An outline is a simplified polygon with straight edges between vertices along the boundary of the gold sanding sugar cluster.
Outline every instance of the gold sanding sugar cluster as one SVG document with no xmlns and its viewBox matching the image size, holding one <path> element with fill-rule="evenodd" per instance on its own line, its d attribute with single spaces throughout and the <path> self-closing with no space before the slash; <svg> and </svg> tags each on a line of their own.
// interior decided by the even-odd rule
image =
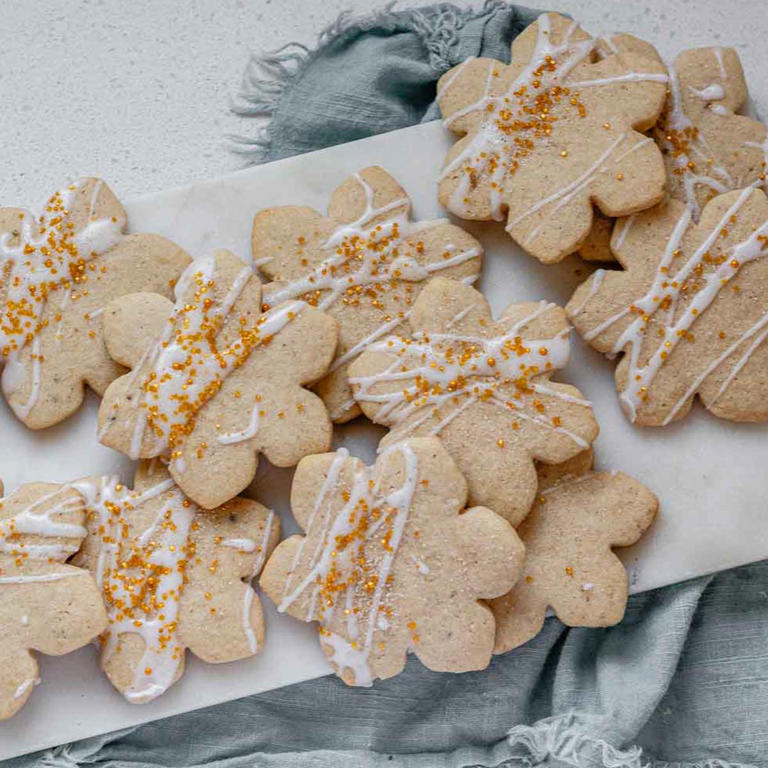
<svg viewBox="0 0 768 768">
<path fill-rule="evenodd" d="M 553 129 L 560 118 L 575 113 L 581 118 L 587 117 L 586 106 L 579 100 L 580 92 L 552 82 L 556 77 L 559 62 L 550 55 L 546 55 L 542 64 L 534 70 L 530 84 L 523 84 L 509 96 L 489 102 L 485 107 L 487 114 L 486 119 L 511 140 L 503 145 L 503 155 L 496 151 L 483 150 L 476 157 L 470 158 L 464 163 L 464 171 L 470 178 L 471 187 L 475 187 L 479 182 L 476 162 L 479 158 L 487 163 L 486 170 L 494 179 L 500 163 L 509 175 L 513 175 L 520 166 L 520 161 L 534 153 L 537 139 L 545 139 L 551 136 Z M 489 187 L 498 191 L 502 185 L 492 180 Z M 494 78 L 499 78 L 499 69 L 492 72 Z M 561 150 L 561 156 L 567 156 L 567 150 Z M 464 198 L 465 203 L 469 202 L 469 198 Z"/>
<path fill-rule="evenodd" d="M 432 341 L 428 335 L 415 337 L 400 337 L 386 340 L 386 346 L 400 357 L 408 358 L 413 352 L 427 369 L 426 374 L 416 373 L 412 384 L 402 390 L 402 399 L 416 409 L 452 394 L 454 405 L 460 404 L 459 395 L 469 393 L 481 401 L 489 400 L 500 386 L 511 385 L 516 391 L 513 397 L 516 401 L 534 393 L 531 383 L 532 378 L 554 369 L 550 360 L 530 364 L 532 352 L 545 360 L 549 353 L 549 346 L 541 345 L 535 351 L 519 334 L 509 338 L 501 338 L 495 352 L 490 353 L 486 345 L 454 338 L 449 342 Z M 512 376 L 506 375 L 509 369 L 502 364 L 519 359 L 518 374 Z M 546 411 L 545 405 L 538 399 L 534 399 L 533 406 L 540 414 Z M 515 403 L 509 400 L 504 403 L 511 411 L 516 409 Z M 445 373 L 459 370 L 457 374 L 446 380 Z M 404 363 L 399 369 L 406 373 L 411 368 Z M 558 426 L 561 420 L 554 416 L 553 423 Z M 518 428 L 520 423 L 514 422 L 513 428 Z M 426 344 L 427 350 L 421 351 Z"/>
<path fill-rule="evenodd" d="M 167 545 L 173 559 L 171 566 L 155 556 L 165 545 L 156 538 L 130 539 L 130 519 L 133 508 L 130 495 L 120 501 L 104 499 L 104 507 L 109 517 L 108 522 L 99 524 L 98 533 L 102 548 L 116 548 L 119 558 L 115 568 L 107 567 L 103 574 L 103 597 L 108 610 L 109 624 L 124 627 L 127 622 L 138 630 L 151 618 L 156 618 L 158 626 L 154 640 L 159 651 L 166 651 L 175 640 L 178 628 L 177 609 L 172 610 L 173 619 L 167 622 L 165 612 L 172 603 L 178 605 L 185 580 L 188 561 L 195 557 L 195 543 L 188 538 L 177 553 L 177 544 Z M 166 510 L 156 528 L 159 535 L 176 533 L 178 529 L 171 511 Z M 165 581 L 175 571 L 183 576 L 179 588 L 167 587 Z M 181 659 L 184 649 L 178 643 L 170 649 L 173 661 Z M 107 645 L 112 631 L 108 628 L 100 637 L 101 645 Z M 114 486 L 115 494 L 122 494 L 124 487 L 119 483 Z M 96 512 L 92 510 L 87 514 L 90 521 L 96 519 Z M 186 508 L 190 507 L 190 500 L 185 499 L 180 503 Z M 121 548 L 128 540 L 131 544 L 125 552 Z M 146 668 L 143 673 L 150 676 L 154 670 Z M 192 522 L 191 529 L 197 531 L 198 523 Z"/>
</svg>

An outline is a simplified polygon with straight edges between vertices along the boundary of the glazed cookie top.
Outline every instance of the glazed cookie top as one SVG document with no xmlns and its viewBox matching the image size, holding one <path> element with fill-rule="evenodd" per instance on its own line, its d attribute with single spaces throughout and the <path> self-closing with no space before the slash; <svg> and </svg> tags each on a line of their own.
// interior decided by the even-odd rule
<svg viewBox="0 0 768 768">
<path fill-rule="evenodd" d="M 374 679 L 392 677 L 404 668 L 407 651 L 413 651 L 427 667 L 439 671 L 464 671 L 484 668 L 490 660 L 494 634 L 493 614 L 481 601 L 509 590 L 522 567 L 523 548 L 510 524 L 486 508 L 464 509 L 467 484 L 437 438 L 419 438 L 402 441 L 385 449 L 371 469 L 342 449 L 335 453 L 307 457 L 298 465 L 291 493 L 292 513 L 307 535 L 291 537 L 279 545 L 265 567 L 260 584 L 280 610 L 302 620 L 319 622 L 320 641 L 336 672 L 350 685 L 370 685 Z"/>
<path fill-rule="evenodd" d="M 114 477 L 87 478 L 73 484 L 87 499 L 87 537 L 75 561 L 93 573 L 106 604 L 108 624 L 101 638 L 103 667 L 112 684 L 132 703 L 145 703 L 164 693 L 183 673 L 186 647 L 203 660 L 216 663 L 244 658 L 257 653 L 264 643 L 264 623 L 260 603 L 250 583 L 279 539 L 280 524 L 274 513 L 256 502 L 239 497 L 216 509 L 204 511 L 184 497 L 160 461 L 141 463 L 131 492 Z"/>
<path fill-rule="evenodd" d="M 653 136 L 662 149 L 667 167 L 668 189 L 672 196 L 685 202 L 691 210 L 694 220 L 698 221 L 704 204 L 718 194 L 748 186 L 764 186 L 766 182 L 766 159 L 768 148 L 765 125 L 736 112 L 746 107 L 748 92 L 738 54 L 731 48 L 710 47 L 683 51 L 669 68 L 669 93 L 661 116 L 653 131 Z"/>
<path fill-rule="evenodd" d="M 380 167 L 367 167 L 346 179 L 333 193 L 326 218 L 309 208 L 291 206 L 262 210 L 254 218 L 253 247 L 255 262 L 273 282 L 262 289 L 265 306 L 273 306 L 285 300 L 301 299 L 339 319 L 339 344 L 329 374 L 315 387 L 328 406 L 333 421 L 343 422 L 359 414 L 346 379 L 347 367 L 369 343 L 401 329 L 422 286 L 433 274 L 472 282 L 479 276 L 482 248 L 472 236 L 445 220 L 414 222 L 410 219 L 410 201 L 401 186 Z"/>
<path fill-rule="evenodd" d="M 562 309 L 546 302 L 513 304 L 494 322 L 487 300 L 476 290 L 459 282 L 435 277 L 422 292 L 409 318 L 410 334 L 390 337 L 371 345 L 350 368 L 350 380 L 356 398 L 367 417 L 392 429 L 381 442 L 382 449 L 408 436 L 438 435 L 468 481 L 470 503 L 487 505 L 516 525 L 526 514 L 537 490 L 534 459 L 557 464 L 589 447 L 599 431 L 590 405 L 574 386 L 549 381 L 552 374 L 566 365 L 569 355 L 568 326 Z"/>
<path fill-rule="evenodd" d="M 96 637 L 106 624 L 105 612 L 93 580 L 87 571 L 64 563 L 77 550 L 85 536 L 83 497 L 70 485 L 32 483 L 20 487 L 10 496 L 0 499 L 0 637 L 0 720 L 10 717 L 22 707 L 40 681 L 38 666 L 31 649 L 50 655 L 62 655 L 85 645 Z"/>
<path fill-rule="evenodd" d="M 664 102 L 667 79 L 665 68 L 656 58 L 641 53 L 621 35 L 600 42 L 586 34 L 577 23 L 556 14 L 544 14 L 513 41 L 510 66 L 491 59 L 469 59 L 444 75 L 438 84 L 438 101 L 448 129 L 463 136 L 449 152 L 439 183 L 439 199 L 452 212 L 464 218 L 507 220 L 507 232 L 530 253 L 543 262 L 556 262 L 577 249 L 591 227 L 593 201 L 607 216 L 627 215 L 655 204 L 663 197 L 665 177 L 662 157 L 653 140 L 641 134 L 656 122 Z"/>
<path fill-rule="evenodd" d="M 175 305 L 160 296 L 146 293 L 124 296 L 106 307 L 103 333 L 112 358 L 134 370 L 110 385 L 99 408 L 100 441 L 137 459 L 170 455 L 169 472 L 186 495 L 205 508 L 215 507 L 239 493 L 253 479 L 258 451 L 278 466 L 293 466 L 302 456 L 330 447 L 331 425 L 321 399 L 301 386 L 318 380 L 326 371 L 335 351 L 337 335 L 336 321 L 305 302 L 293 299 L 261 313 L 261 285 L 250 268 L 226 250 L 193 261 L 175 288 Z"/>
<path fill-rule="evenodd" d="M 624 270 L 599 270 L 577 290 L 566 308 L 570 319 L 586 341 L 604 354 L 623 354 L 615 375 L 622 407 L 629 419 L 643 425 L 665 425 L 686 415 L 697 393 L 707 409 L 719 416 L 738 421 L 756 421 L 768 418 L 764 371 L 768 363 L 764 341 L 768 332 L 768 305 L 765 300 L 768 275 L 768 200 L 762 191 L 750 188 L 717 196 L 704 206 L 699 224 L 694 224 L 692 209 L 677 199 L 618 223 L 613 233 L 612 248 Z"/>
<path fill-rule="evenodd" d="M 147 289 L 170 297 L 173 284 L 191 259 L 166 238 L 148 234 L 123 235 L 127 215 L 105 182 L 88 177 L 53 194 L 39 218 L 22 209 L 0 208 L 0 363 L 5 362 L 1 387 L 13 411 L 27 426 L 37 429 L 57 424 L 80 406 L 86 383 L 100 395 L 123 370 L 107 355 L 102 334 L 102 316 L 105 304 L 120 295 Z"/>
</svg>

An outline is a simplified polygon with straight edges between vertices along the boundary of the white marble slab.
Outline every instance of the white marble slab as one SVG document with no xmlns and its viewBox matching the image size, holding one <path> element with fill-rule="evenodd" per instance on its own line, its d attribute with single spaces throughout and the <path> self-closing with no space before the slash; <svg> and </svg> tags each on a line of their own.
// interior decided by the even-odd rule
<svg viewBox="0 0 768 768">
<path fill-rule="evenodd" d="M 698 408 L 683 423 L 659 430 L 633 428 L 620 413 L 613 386 L 612 365 L 574 339 L 573 360 L 562 378 L 578 385 L 594 403 L 602 430 L 596 446 L 599 467 L 622 469 L 650 486 L 661 497 L 662 511 L 658 523 L 641 545 L 625 553 L 634 592 L 768 557 L 768 477 L 762 468 L 768 466 L 768 427 L 722 423 Z M 324 211 L 331 190 L 351 172 L 377 162 L 399 179 L 411 196 L 418 219 L 442 215 L 435 197 L 435 179 L 450 140 L 440 125 L 433 123 L 235 173 L 226 177 L 133 200 L 128 206 L 132 230 L 157 232 L 173 238 L 192 254 L 202 254 L 214 247 L 228 247 L 244 259 L 248 257 L 252 213 L 263 206 L 304 203 Z M 276 614 L 267 599 L 267 647 L 258 658 L 218 667 L 207 666 L 190 657 L 186 676 L 162 698 L 141 707 L 125 703 L 99 672 L 96 650 L 89 647 L 62 659 L 42 658 L 42 683 L 19 715 L 0 725 L 0 758 L 151 720 L 322 675 L 329 671 L 312 628 Z M 83 474 L 120 471 L 129 480 L 129 463 L 95 442 L 96 400 L 92 396 L 79 414 L 59 427 L 37 434 L 21 428 L 4 405 L 0 405 L 0 471 L 9 490 L 25 480 L 66 480 Z M 511 301 L 546 298 L 562 303 L 587 271 L 576 258 L 545 268 L 516 248 L 496 223 L 469 226 L 487 248 L 482 287 L 497 312 Z M 295 530 L 286 503 L 290 471 L 262 467 L 250 491 L 280 512 L 286 534 Z M 339 430 L 338 441 L 370 461 L 380 430 L 360 422 Z"/>
</svg>

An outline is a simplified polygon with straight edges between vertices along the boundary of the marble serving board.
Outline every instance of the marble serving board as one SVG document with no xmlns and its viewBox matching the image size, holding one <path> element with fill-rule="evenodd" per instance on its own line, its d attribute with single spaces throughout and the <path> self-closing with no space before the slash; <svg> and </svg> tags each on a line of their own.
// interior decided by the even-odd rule
<svg viewBox="0 0 768 768">
<path fill-rule="evenodd" d="M 685 421 L 663 429 L 640 429 L 629 424 L 619 408 L 613 385 L 613 364 L 583 345 L 574 333 L 571 364 L 557 378 L 576 384 L 593 403 L 602 429 L 596 445 L 597 467 L 624 470 L 650 487 L 661 498 L 661 517 L 640 545 L 623 552 L 634 593 L 768 557 L 768 476 L 756 468 L 768 466 L 768 426 L 733 424 L 713 418 L 697 406 Z M 214 180 L 135 199 L 127 204 L 131 230 L 160 233 L 173 239 L 194 256 L 224 246 L 248 261 L 252 215 L 261 207 L 303 203 L 324 212 L 331 192 L 347 175 L 369 164 L 380 164 L 399 180 L 413 200 L 415 218 L 428 219 L 444 215 L 436 199 L 436 177 L 451 139 L 439 123 L 430 123 L 242 171 Z M 99 671 L 97 650 L 91 646 L 63 658 L 40 657 L 42 682 L 20 714 L 0 725 L 0 759 L 321 676 L 329 671 L 313 627 L 278 614 L 266 597 L 267 645 L 258 657 L 227 665 L 209 666 L 189 655 L 186 676 L 162 697 L 146 705 L 128 705 Z M 66 423 L 40 433 L 27 431 L 0 402 L 0 473 L 8 491 L 29 480 L 63 481 L 93 473 L 120 473 L 127 482 L 131 480 L 131 463 L 95 442 L 97 399 L 90 395 L 83 409 Z M 574 256 L 555 266 L 542 266 L 514 245 L 497 222 L 465 224 L 483 243 L 486 253 L 480 286 L 497 313 L 512 301 L 545 299 L 564 304 L 575 286 L 587 277 L 591 269 Z M 278 470 L 263 463 L 249 493 L 281 514 L 285 535 L 296 531 L 287 503 L 292 470 Z M 370 462 L 382 430 L 360 420 L 337 430 L 336 442 Z"/>
</svg>

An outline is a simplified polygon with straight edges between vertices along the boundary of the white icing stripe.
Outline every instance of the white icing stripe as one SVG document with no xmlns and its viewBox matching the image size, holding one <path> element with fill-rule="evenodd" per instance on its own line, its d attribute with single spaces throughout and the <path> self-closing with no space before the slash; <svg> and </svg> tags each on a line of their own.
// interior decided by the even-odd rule
<svg viewBox="0 0 768 768">
<path fill-rule="evenodd" d="M 251 653 L 255 655 L 259 650 L 258 643 L 251 622 L 251 609 L 255 595 L 251 582 L 260 571 L 266 559 L 274 520 L 274 512 L 270 510 L 265 524 L 263 537 L 258 550 L 259 556 L 255 561 L 244 595 L 242 625 Z M 251 542 L 255 550 L 255 542 Z M 240 551 L 254 551 L 253 549 L 247 550 Z M 223 541 L 224 546 L 228 544 Z"/>
<path fill-rule="evenodd" d="M 660 73 L 636 72 L 630 72 L 619 75 L 580 81 L 569 81 L 568 86 L 574 88 L 592 87 L 624 82 L 654 82 L 667 83 L 669 79 L 667 75 Z"/>
<path fill-rule="evenodd" d="M 235 549 L 243 553 L 250 553 L 256 551 L 256 543 L 253 539 L 245 538 L 234 538 L 221 541 L 221 545 L 230 548 Z"/>
<path fill-rule="evenodd" d="M 261 406 L 261 402 L 256 402 L 253 407 L 250 420 L 245 429 L 238 431 L 223 434 L 218 437 L 218 442 L 225 444 L 233 444 L 243 442 L 256 436 L 259 426 L 260 419 L 259 414 Z"/>
<path fill-rule="evenodd" d="M 38 676 L 33 678 L 29 678 L 23 681 L 15 690 L 13 698 L 17 700 L 21 698 L 28 692 L 30 688 L 34 687 L 40 684 L 41 680 Z"/>
<path fill-rule="evenodd" d="M 64 561 L 79 549 L 80 543 L 87 532 L 82 525 L 60 521 L 60 516 L 79 511 L 84 507 L 81 498 L 71 494 L 72 485 L 61 485 L 56 490 L 41 497 L 14 516 L 0 520 L 0 554 L 20 555 L 35 560 L 53 560 Z M 19 538 L 23 536 L 34 536 L 53 539 L 73 539 L 72 543 L 29 543 Z M 57 502 L 55 500 L 61 496 L 65 496 Z"/>
<path fill-rule="evenodd" d="M 42 583 L 51 582 L 87 575 L 87 571 L 73 569 L 67 572 L 58 572 L 42 574 L 24 574 L 9 576 L 0 576 L 0 584 L 11 584 Z"/>
<path fill-rule="evenodd" d="M 601 269 L 597 269 L 593 274 L 591 281 L 590 288 L 583 300 L 577 307 L 571 310 L 570 316 L 573 318 L 579 315 L 584 308 L 594 296 L 601 286 L 607 270 Z"/>
</svg>

